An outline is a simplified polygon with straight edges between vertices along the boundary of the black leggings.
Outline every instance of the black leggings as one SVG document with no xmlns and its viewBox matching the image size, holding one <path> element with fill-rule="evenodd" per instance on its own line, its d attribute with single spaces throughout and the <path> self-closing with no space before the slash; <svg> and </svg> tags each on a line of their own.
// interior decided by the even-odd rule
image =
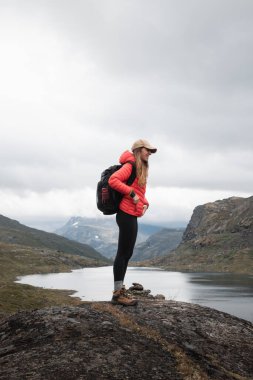
<svg viewBox="0 0 253 380">
<path fill-rule="evenodd" d="M 118 247 L 117 254 L 115 258 L 113 269 L 114 277 L 114 281 L 123 281 L 126 273 L 128 263 L 133 253 L 134 248 L 136 240 L 138 229 L 137 217 L 128 214 L 120 210 L 116 216 L 116 221 L 118 225 L 119 229 Z"/>
</svg>

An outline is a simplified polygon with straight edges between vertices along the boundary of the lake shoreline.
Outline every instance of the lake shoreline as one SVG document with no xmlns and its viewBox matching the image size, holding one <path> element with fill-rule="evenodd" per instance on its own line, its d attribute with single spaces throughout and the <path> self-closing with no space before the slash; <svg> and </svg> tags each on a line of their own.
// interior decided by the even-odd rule
<svg viewBox="0 0 253 380">
<path fill-rule="evenodd" d="M 141 282 L 145 288 L 150 289 L 153 295 L 163 294 L 167 300 L 172 300 L 193 303 L 213 308 L 247 320 L 252 322 L 253 318 L 253 310 L 251 304 L 253 297 L 253 278 L 249 275 L 244 275 L 224 273 L 188 273 L 167 271 L 160 268 L 133 267 L 129 267 L 127 272 L 125 281 L 126 287 L 130 287 L 133 282 Z M 98 301 L 106 301 L 110 300 L 112 292 L 112 266 L 102 266 L 104 267 L 77 269 L 73 269 L 71 272 L 54 274 L 25 276 L 16 283 L 25 283 L 34 286 L 40 286 L 46 289 L 58 289 L 71 290 L 75 289 L 71 296 L 87 302 Z M 68 283 L 68 289 L 65 288 Z"/>
</svg>

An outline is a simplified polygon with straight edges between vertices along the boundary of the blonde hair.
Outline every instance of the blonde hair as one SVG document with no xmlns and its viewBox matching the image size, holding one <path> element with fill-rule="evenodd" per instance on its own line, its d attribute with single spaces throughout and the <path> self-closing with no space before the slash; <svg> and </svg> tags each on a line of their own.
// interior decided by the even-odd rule
<svg viewBox="0 0 253 380">
<path fill-rule="evenodd" d="M 141 187 L 142 186 L 146 185 L 147 181 L 149 164 L 141 159 L 141 149 L 143 148 L 136 148 L 133 153 L 135 157 L 136 161 L 136 175 L 138 179 L 138 183 Z"/>
</svg>

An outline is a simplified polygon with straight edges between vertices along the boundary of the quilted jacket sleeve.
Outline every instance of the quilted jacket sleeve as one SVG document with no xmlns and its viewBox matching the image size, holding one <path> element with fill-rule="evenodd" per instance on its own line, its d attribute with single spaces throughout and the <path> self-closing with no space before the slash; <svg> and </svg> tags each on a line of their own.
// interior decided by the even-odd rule
<svg viewBox="0 0 253 380">
<path fill-rule="evenodd" d="M 108 182 L 111 187 L 112 188 L 125 195 L 129 195 L 132 189 L 132 188 L 125 183 L 129 178 L 132 172 L 132 166 L 130 163 L 126 163 L 117 171 L 111 175 Z"/>
</svg>

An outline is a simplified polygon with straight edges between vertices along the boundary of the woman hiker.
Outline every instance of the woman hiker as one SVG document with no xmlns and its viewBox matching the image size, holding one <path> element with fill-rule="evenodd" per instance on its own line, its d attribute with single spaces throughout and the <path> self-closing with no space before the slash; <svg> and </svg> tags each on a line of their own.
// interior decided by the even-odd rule
<svg viewBox="0 0 253 380">
<path fill-rule="evenodd" d="M 124 195 L 120 203 L 118 212 L 116 215 L 116 219 L 119 229 L 118 248 L 113 267 L 114 281 L 114 287 L 113 296 L 111 302 L 114 304 L 118 304 L 126 306 L 133 306 L 137 304 L 137 300 L 131 298 L 127 293 L 123 283 L 129 261 L 133 253 L 138 230 L 138 225 L 137 218 L 143 216 L 148 208 L 149 204 L 145 196 L 149 164 L 149 156 L 157 151 L 157 148 L 153 147 L 147 140 L 142 139 L 135 141 L 131 149 L 133 152 L 127 151 L 121 154 L 119 161 L 124 165 L 109 178 L 109 185 L 113 188 Z M 134 181 L 129 187 L 126 183 L 134 169 L 133 165 L 129 161 L 133 162 L 136 169 L 136 177 Z M 135 286 L 130 289 L 135 289 L 139 290 L 139 284 L 132 284 Z"/>
</svg>

